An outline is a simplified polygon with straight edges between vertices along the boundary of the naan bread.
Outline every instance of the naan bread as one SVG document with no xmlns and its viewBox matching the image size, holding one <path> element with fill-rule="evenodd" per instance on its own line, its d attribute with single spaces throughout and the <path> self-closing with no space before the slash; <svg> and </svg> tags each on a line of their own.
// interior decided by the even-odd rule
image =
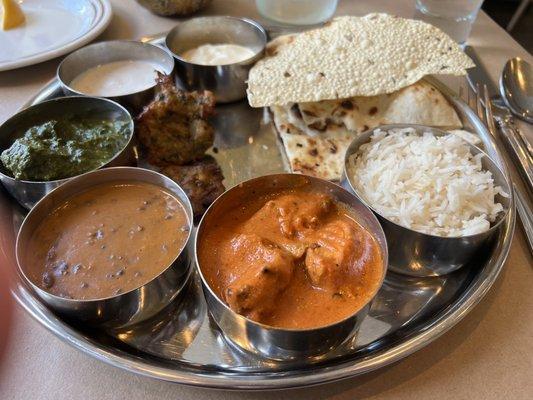
<svg viewBox="0 0 533 400">
<path fill-rule="evenodd" d="M 392 94 L 368 97 L 355 97 L 350 99 L 322 101 L 315 103 L 296 103 L 286 106 L 270 106 L 275 126 L 280 138 L 292 172 L 302 173 L 330 180 L 339 180 L 343 170 L 345 153 L 350 143 L 357 134 L 381 125 L 399 123 L 407 123 L 454 129 L 462 127 L 461 121 L 454 109 L 439 91 L 424 80 Z M 472 142 L 476 140 L 476 136 L 460 129 L 451 131 Z"/>
<path fill-rule="evenodd" d="M 279 133 L 290 165 L 291 172 L 318 177 L 327 180 L 336 181 L 340 180 L 344 166 L 344 156 L 348 147 L 353 139 L 353 135 L 346 135 L 333 138 L 315 138 L 304 135 L 298 135 L 283 133 Z"/>
<path fill-rule="evenodd" d="M 373 96 L 395 92 L 410 85 L 431 74 L 441 74 L 464 75 L 474 64 L 454 40 L 437 28 L 421 21 L 401 18 L 385 14 L 370 14 L 363 17 L 347 16 L 335 18 L 324 27 L 295 35 L 282 36 L 269 43 L 265 57 L 250 70 L 248 81 L 248 99 L 251 107 L 257 107 L 350 98 L 356 96 Z"/>
<path fill-rule="evenodd" d="M 349 99 L 329 100 L 307 103 L 296 103 L 286 107 L 291 122 L 310 135 L 314 136 L 344 129 L 358 133 L 384 124 L 407 123 L 449 128 L 453 129 L 460 128 L 462 124 L 455 110 L 438 90 L 425 81 L 420 81 L 410 86 L 390 94 L 367 97 L 354 97 Z"/>
<path fill-rule="evenodd" d="M 283 149 L 292 172 L 314 176 L 328 180 L 339 180 L 344 167 L 344 156 L 349 145 L 354 137 L 354 133 L 349 132 L 344 129 L 334 133 L 330 132 L 326 135 L 312 137 L 307 134 L 289 121 L 289 114 L 282 107 L 274 106 L 271 109 L 275 127 L 283 146 Z"/>
</svg>

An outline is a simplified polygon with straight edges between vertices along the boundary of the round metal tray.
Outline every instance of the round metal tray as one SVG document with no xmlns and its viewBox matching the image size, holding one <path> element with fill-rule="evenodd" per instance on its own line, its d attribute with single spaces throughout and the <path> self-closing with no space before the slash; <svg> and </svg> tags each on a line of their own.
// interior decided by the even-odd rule
<svg viewBox="0 0 533 400">
<path fill-rule="evenodd" d="M 13 293 L 19 303 L 41 324 L 61 339 L 91 356 L 110 364 L 138 374 L 183 384 L 216 388 L 258 390 L 299 387 L 328 382 L 358 375 L 386 366 L 424 347 L 456 324 L 481 300 L 498 277 L 509 251 L 515 222 L 514 205 L 495 239 L 483 249 L 472 263 L 450 275 L 433 278 L 412 278 L 389 273 L 356 337 L 319 360 L 285 363 L 275 362 L 240 351 L 228 343 L 210 318 L 196 278 L 182 297 L 153 319 L 125 331 L 105 332 L 78 325 L 62 319 L 49 310 L 19 277 Z M 215 149 L 212 153 L 222 167 L 227 188 L 251 177 L 283 171 L 283 162 L 276 136 L 268 120 L 268 114 L 260 110 L 252 109 L 244 102 L 217 106 Z M 15 235 L 25 213 L 3 190 L 0 195 L 0 239 L 3 251 L 0 258 L 15 269 L 14 254 Z M 454 106 L 466 127 L 480 136 L 486 152 L 502 169 L 506 168 L 490 134 L 471 109 L 438 80 L 429 79 Z M 54 80 L 42 89 L 27 105 L 61 95 L 59 84 Z"/>
</svg>

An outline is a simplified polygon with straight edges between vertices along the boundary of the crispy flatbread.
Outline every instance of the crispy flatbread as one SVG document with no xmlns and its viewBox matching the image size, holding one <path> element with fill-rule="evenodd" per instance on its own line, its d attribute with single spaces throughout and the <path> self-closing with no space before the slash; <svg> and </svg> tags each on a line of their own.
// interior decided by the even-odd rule
<svg viewBox="0 0 533 400">
<path fill-rule="evenodd" d="M 268 44 L 266 56 L 251 69 L 248 80 L 248 99 L 251 106 L 256 107 L 349 98 L 356 96 L 373 96 L 394 92 L 409 86 L 430 74 L 443 74 L 464 75 L 474 64 L 454 40 L 437 28 L 421 21 L 401 18 L 386 14 L 370 14 L 363 17 L 346 16 L 336 18 L 324 27 L 299 34 L 279 37 Z"/>
</svg>

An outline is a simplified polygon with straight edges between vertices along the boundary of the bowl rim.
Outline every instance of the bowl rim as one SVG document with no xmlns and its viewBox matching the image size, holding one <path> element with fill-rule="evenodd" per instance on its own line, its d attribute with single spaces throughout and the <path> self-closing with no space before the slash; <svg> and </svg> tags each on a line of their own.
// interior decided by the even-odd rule
<svg viewBox="0 0 533 400">
<path fill-rule="evenodd" d="M 468 239 L 488 235 L 495 231 L 503 222 L 506 218 L 511 207 L 502 203 L 503 211 L 498 214 L 496 222 L 492 223 L 489 229 L 483 232 L 473 234 L 458 236 L 443 236 L 421 232 L 399 224 L 384 216 L 367 202 L 355 187 L 348 172 L 351 167 L 351 158 L 359 151 L 360 146 L 369 142 L 373 133 L 379 130 L 385 131 L 395 129 L 403 129 L 414 128 L 417 135 L 427 132 L 440 137 L 454 135 L 453 133 L 445 131 L 441 128 L 418 124 L 386 124 L 364 131 L 352 140 L 345 154 L 344 163 L 343 176 L 356 197 L 379 217 L 398 228 L 420 235 L 430 238 L 441 239 L 449 241 Z M 493 168 L 498 171 L 507 187 L 507 191 L 510 197 L 512 188 L 503 172 L 485 152 L 477 146 L 458 136 L 461 139 L 467 144 L 470 149 L 475 149 L 478 154 L 482 154 Z M 354 145 L 361 141 L 354 150 Z M 366 136 L 368 140 L 361 142 Z"/>
<path fill-rule="evenodd" d="M 29 283 L 32 289 L 53 299 L 64 303 L 79 304 L 89 304 L 118 299 L 128 295 L 151 283 L 156 280 L 170 268 L 182 254 L 186 251 L 193 234 L 193 217 L 192 206 L 189 199 L 184 190 L 179 184 L 170 178 L 156 171 L 144 168 L 123 166 L 94 170 L 75 177 L 66 182 L 66 183 L 55 188 L 40 199 L 28 213 L 25 217 L 18 231 L 15 243 L 15 254 L 17 269 L 27 283 Z M 183 245 L 169 264 L 165 267 L 155 276 L 151 279 L 136 287 L 122 293 L 105 297 L 101 297 L 93 299 L 78 299 L 62 297 L 51 293 L 40 287 L 31 280 L 27 275 L 22 265 L 20 252 L 21 250 L 20 238 L 24 229 L 28 224 L 29 219 L 33 213 L 37 212 L 38 207 L 43 207 L 42 203 L 59 191 L 81 180 L 85 180 L 90 184 L 92 175 L 110 173 L 115 170 L 133 170 L 138 173 L 146 175 L 155 175 L 170 183 L 183 194 L 184 201 L 173 193 L 171 193 L 182 206 L 187 217 L 189 229 L 187 237 Z M 94 187 L 115 182 L 134 182 L 138 180 L 134 179 L 120 179 L 120 178 L 103 183 L 99 183 L 95 185 L 84 185 L 84 188 L 74 194 L 68 196 L 63 200 L 62 204 L 69 199 L 86 191 Z M 150 183 L 155 186 L 169 190 L 157 184 Z M 54 209 L 56 209 L 62 205 L 58 204 Z M 190 275 L 191 271 L 186 274 Z M 42 223 L 41 219 L 38 223 Z"/>
<path fill-rule="evenodd" d="M 4 166 L 0 170 L 0 176 L 8 180 L 19 183 L 28 184 L 59 184 L 91 172 L 97 171 L 101 169 L 112 162 L 122 154 L 131 144 L 134 140 L 135 135 L 134 132 L 134 120 L 130 112 L 124 107 L 115 101 L 108 98 L 82 95 L 76 95 L 72 96 L 63 96 L 54 98 L 35 104 L 23 109 L 13 115 L 0 125 L 0 130 L 7 124 L 15 118 L 25 113 L 43 106 L 43 105 L 55 102 L 59 103 L 71 101 L 85 101 L 85 100 L 106 102 L 118 108 L 123 114 L 128 123 L 128 127 L 129 131 L 128 138 L 123 147 L 104 163 L 94 169 L 69 177 L 46 181 L 17 179 L 11 175 L 6 174 L 2 170 Z M 8 148 L 1 150 L 2 152 Z"/>
<path fill-rule="evenodd" d="M 170 75 L 173 73 L 175 66 L 175 61 L 173 55 L 170 50 L 166 47 L 159 46 L 155 44 L 144 41 L 134 40 L 109 40 L 93 43 L 80 48 L 64 57 L 59 64 L 56 70 L 55 76 L 60 85 L 75 94 L 75 96 L 66 96 L 70 97 L 82 96 L 87 97 L 95 97 L 107 99 L 120 99 L 129 96 L 135 95 L 146 91 L 155 88 L 158 84 L 155 79 L 153 85 L 137 91 L 116 95 L 111 95 L 107 96 L 101 95 L 97 96 L 88 94 L 77 90 L 70 86 L 71 82 L 67 83 L 62 77 L 62 70 L 64 66 L 74 55 L 83 51 L 89 48 L 96 47 L 107 46 L 112 44 L 123 45 L 130 45 L 137 46 L 141 48 L 154 48 L 164 53 L 172 65 L 169 71 L 159 71 L 166 75 Z M 122 61 L 135 61 L 137 58 L 129 58 Z M 87 71 L 92 68 L 86 68 L 82 73 Z"/>
<path fill-rule="evenodd" d="M 329 181 L 316 177 L 294 173 L 274 173 L 255 177 L 236 184 L 219 196 L 208 208 L 202 217 L 198 225 L 194 239 L 194 259 L 197 271 L 200 277 L 202 285 L 224 309 L 236 317 L 245 321 L 262 329 L 274 332 L 300 333 L 305 332 L 318 332 L 322 330 L 327 330 L 335 326 L 340 325 L 355 317 L 372 302 L 382 287 L 388 270 L 389 260 L 388 246 L 385 233 L 381 224 L 372 211 L 352 193 L 341 186 Z M 209 212 L 213 210 L 227 194 L 233 190 L 260 180 L 270 180 L 282 176 L 290 176 L 307 178 L 314 181 L 319 184 L 343 191 L 359 202 L 365 211 L 378 228 L 378 235 L 365 227 L 376 241 L 382 254 L 382 275 L 379 283 L 367 301 L 348 316 L 332 323 L 311 328 L 305 328 L 301 329 L 276 327 L 252 320 L 237 312 L 232 309 L 216 294 L 207 281 L 203 273 L 198 257 L 199 236 L 205 219 Z M 383 236 L 383 242 L 375 238 L 379 235 Z M 351 206 L 337 199 L 335 199 L 349 207 Z"/>
<path fill-rule="evenodd" d="M 268 35 L 264 27 L 260 23 L 255 20 L 250 18 L 227 15 L 204 15 L 206 16 L 201 16 L 190 18 L 178 24 L 168 31 L 164 39 L 164 44 L 173 57 L 182 63 L 196 67 L 209 68 L 214 68 L 234 66 L 247 64 L 259 58 L 265 50 L 268 42 Z M 221 19 L 237 20 L 245 23 L 261 33 L 262 40 L 260 49 L 251 56 L 238 62 L 223 64 L 208 65 L 204 64 L 193 63 L 184 59 L 169 46 L 169 38 L 176 33 L 184 23 L 186 24 L 196 20 L 205 19 L 203 20 Z"/>
</svg>

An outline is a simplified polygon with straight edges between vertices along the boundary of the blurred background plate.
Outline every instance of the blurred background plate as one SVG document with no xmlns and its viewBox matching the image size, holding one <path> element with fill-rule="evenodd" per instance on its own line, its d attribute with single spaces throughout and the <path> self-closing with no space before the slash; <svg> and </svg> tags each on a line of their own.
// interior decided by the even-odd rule
<svg viewBox="0 0 533 400">
<path fill-rule="evenodd" d="M 26 18 L 25 24 L 14 29 L 0 32 L 0 71 L 9 70 L 42 62 L 68 53 L 86 44 L 100 35 L 110 22 L 112 14 L 112 9 L 108 0 L 25 0 L 20 4 Z"/>
</svg>

